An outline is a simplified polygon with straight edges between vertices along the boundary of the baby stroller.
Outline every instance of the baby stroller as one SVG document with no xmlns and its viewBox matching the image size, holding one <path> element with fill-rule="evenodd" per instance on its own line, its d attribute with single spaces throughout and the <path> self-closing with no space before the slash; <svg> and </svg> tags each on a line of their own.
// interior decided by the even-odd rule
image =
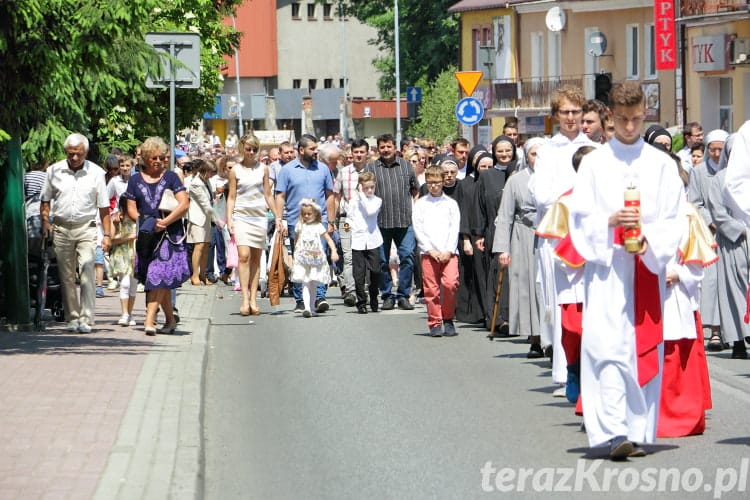
<svg viewBox="0 0 750 500">
<path fill-rule="evenodd" d="M 34 321 L 34 328 L 38 331 L 44 331 L 45 327 L 44 320 L 44 310 L 48 308 L 56 321 L 64 321 L 64 314 L 61 287 L 56 257 L 49 238 L 31 238 L 28 240 L 29 256 L 28 263 L 31 307 L 35 308 Z"/>
</svg>

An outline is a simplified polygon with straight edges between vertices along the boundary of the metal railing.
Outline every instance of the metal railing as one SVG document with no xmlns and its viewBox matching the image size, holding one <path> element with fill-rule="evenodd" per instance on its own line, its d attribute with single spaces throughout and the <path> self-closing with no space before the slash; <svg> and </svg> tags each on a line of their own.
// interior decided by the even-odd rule
<svg viewBox="0 0 750 500">
<path fill-rule="evenodd" d="M 544 108 L 549 109 L 552 93 L 560 87 L 567 84 L 576 86 L 584 89 L 584 76 L 562 76 L 564 77 L 493 80 L 492 108 L 506 109 L 523 108 Z"/>
</svg>

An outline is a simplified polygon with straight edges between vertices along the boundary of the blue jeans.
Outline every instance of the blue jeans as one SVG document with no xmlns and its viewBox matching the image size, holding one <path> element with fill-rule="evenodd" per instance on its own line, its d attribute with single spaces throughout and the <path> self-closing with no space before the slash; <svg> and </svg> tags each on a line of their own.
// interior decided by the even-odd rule
<svg viewBox="0 0 750 500">
<path fill-rule="evenodd" d="M 217 277 L 224 274 L 226 270 L 226 251 L 225 242 L 222 230 L 217 225 L 212 225 L 212 240 L 209 246 L 209 251 L 207 269 L 207 276 L 212 277 Z M 214 265 L 214 255 L 218 269 L 218 273 L 215 272 Z"/>
<path fill-rule="evenodd" d="M 326 292 L 328 283 L 319 283 L 316 289 L 316 302 L 326 298 Z M 302 283 L 293 283 L 292 290 L 294 298 L 298 302 L 302 302 Z M 294 226 L 290 224 L 288 230 L 292 253 L 293 253 L 295 240 L 294 237 Z M 328 252 L 327 242 L 323 239 L 322 243 L 324 252 Z"/>
<path fill-rule="evenodd" d="M 381 295 L 383 299 L 389 298 L 409 298 L 411 294 L 414 264 L 414 251 L 416 242 L 412 226 L 402 228 L 380 228 L 384 242 L 381 248 Z M 392 294 L 393 283 L 391 277 L 389 266 L 391 247 L 392 241 L 396 244 L 399 261 L 398 282 L 397 292 Z"/>
</svg>

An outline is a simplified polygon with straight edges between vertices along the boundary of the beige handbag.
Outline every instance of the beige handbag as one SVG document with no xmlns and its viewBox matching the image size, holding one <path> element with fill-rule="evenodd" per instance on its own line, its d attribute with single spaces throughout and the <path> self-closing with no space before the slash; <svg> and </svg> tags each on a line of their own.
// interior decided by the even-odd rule
<svg viewBox="0 0 750 500">
<path fill-rule="evenodd" d="M 163 212 L 170 213 L 175 210 L 176 210 L 179 205 L 179 203 L 171 189 L 164 189 L 161 200 L 158 209 Z"/>
</svg>

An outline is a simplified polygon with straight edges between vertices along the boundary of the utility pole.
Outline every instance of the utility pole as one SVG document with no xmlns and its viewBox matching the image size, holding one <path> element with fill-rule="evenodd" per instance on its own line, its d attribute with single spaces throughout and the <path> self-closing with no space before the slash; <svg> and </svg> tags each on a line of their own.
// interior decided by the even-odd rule
<svg viewBox="0 0 750 500">
<path fill-rule="evenodd" d="M 401 136 L 401 121 L 400 98 L 400 72 L 399 49 L 399 19 L 398 0 L 394 0 L 394 22 L 395 44 L 395 75 L 396 105 L 396 148 L 400 148 Z"/>
</svg>

